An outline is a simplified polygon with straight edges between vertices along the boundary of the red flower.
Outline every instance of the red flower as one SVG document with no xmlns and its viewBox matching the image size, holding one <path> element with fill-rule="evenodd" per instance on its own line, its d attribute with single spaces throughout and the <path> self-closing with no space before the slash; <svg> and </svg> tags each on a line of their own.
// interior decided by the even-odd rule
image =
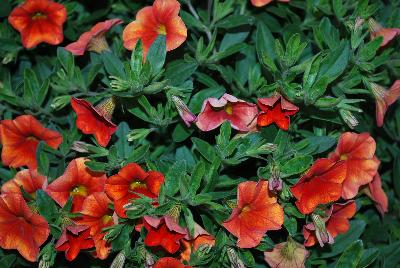
<svg viewBox="0 0 400 268">
<path fill-rule="evenodd" d="M 271 268 L 304 268 L 306 259 L 309 255 L 309 253 L 304 246 L 300 244 L 295 241 L 290 237 L 289 237 L 287 242 L 276 244 L 272 251 L 264 251 L 264 258 L 265 260 Z"/>
<path fill-rule="evenodd" d="M 62 142 L 62 136 L 57 132 L 46 128 L 36 119 L 30 115 L 22 115 L 12 120 L 2 120 L 0 126 L 0 141 L 3 145 L 2 152 L 2 156 L 1 154 L 3 164 L 15 168 L 23 166 L 27 166 L 31 169 L 37 169 L 36 150 L 40 141 L 43 141 L 53 149 L 57 149 Z"/>
<path fill-rule="evenodd" d="M 256 247 L 260 242 L 265 233 L 270 230 L 279 230 L 284 220 L 284 215 L 282 207 L 277 202 L 275 195 L 268 190 L 268 182 L 262 180 L 258 182 L 249 181 L 243 182 L 238 185 L 237 197 L 238 201 L 237 207 L 233 209 L 231 216 L 222 224 L 226 229 L 236 237 L 238 237 L 237 246 L 241 248 L 249 248 Z"/>
<path fill-rule="evenodd" d="M 333 238 L 340 234 L 346 233 L 350 227 L 349 223 L 349 219 L 355 215 L 356 211 L 356 205 L 354 201 L 350 201 L 343 204 L 333 204 L 331 208 L 328 213 L 327 218 L 323 221 L 326 221 L 325 225 L 328 233 Z M 305 240 L 304 246 L 312 246 L 319 240 L 317 232 L 319 231 L 315 223 L 311 223 L 303 226 L 303 233 Z M 323 246 L 323 242 L 319 241 L 320 245 Z"/>
<path fill-rule="evenodd" d="M 55 245 L 55 249 L 58 251 L 65 251 L 65 256 L 68 261 L 73 261 L 78 255 L 81 250 L 93 248 L 95 243 L 90 235 L 90 229 L 86 226 L 70 225 L 63 229 L 62 235 Z"/>
<path fill-rule="evenodd" d="M 304 174 L 295 185 L 291 187 L 291 192 L 297 200 L 296 205 L 300 212 L 304 214 L 312 213 L 317 206 L 321 204 L 325 204 L 336 201 L 340 198 L 342 191 L 342 184 L 346 175 L 345 163 L 341 161 L 337 162 L 324 158 L 317 160 L 311 167 L 305 175 Z"/>
<path fill-rule="evenodd" d="M 165 216 L 158 218 L 146 216 L 144 218 L 144 226 L 148 232 L 144 240 L 145 245 L 151 247 L 160 246 L 164 249 L 171 254 L 173 254 L 179 250 L 180 246 L 180 241 L 187 235 L 187 231 L 183 228 L 178 225 L 174 219 L 169 216 Z"/>
<path fill-rule="evenodd" d="M 0 247 L 7 249 L 15 249 L 26 259 L 32 262 L 36 261 L 39 251 L 40 246 L 46 241 L 50 232 L 49 225 L 43 217 L 35 213 L 30 210 L 22 196 L 18 194 L 4 194 L 0 196 Z"/>
<path fill-rule="evenodd" d="M 9 23 L 21 34 L 22 43 L 25 48 L 30 48 L 34 47 L 40 43 L 43 42 L 54 45 L 60 44 L 63 40 L 63 25 L 67 17 L 67 12 L 65 7 L 61 4 L 48 0 L 27 0 L 21 5 L 15 8 L 11 13 L 8 18 Z"/>
<path fill-rule="evenodd" d="M 32 170 L 26 169 L 20 171 L 15 175 L 13 179 L 8 181 L 2 185 L 1 190 L 2 193 L 7 193 L 22 194 L 20 187 L 33 198 L 37 197 L 36 196 L 36 191 L 45 187 L 46 187 L 47 181 L 46 177 L 39 174 L 36 170 Z"/>
<path fill-rule="evenodd" d="M 200 130 L 204 131 L 208 131 L 212 130 L 216 128 L 226 121 L 229 121 L 232 127 L 240 131 L 250 131 L 252 122 L 258 114 L 258 110 L 255 104 L 250 103 L 240 100 L 233 96 L 228 94 L 224 94 L 220 99 L 214 98 L 209 98 L 204 101 L 202 109 L 199 115 L 198 115 L 196 124 Z"/>
<path fill-rule="evenodd" d="M 251 0 L 252 5 L 257 7 L 261 7 L 269 4 L 274 0 Z M 288 2 L 291 0 L 277 0 L 280 2 Z"/>
<path fill-rule="evenodd" d="M 370 31 L 371 33 L 371 39 L 374 39 L 378 37 L 383 37 L 383 41 L 380 46 L 383 47 L 385 46 L 391 41 L 398 35 L 400 35 L 400 29 L 398 28 L 385 28 L 377 22 L 372 18 L 370 18 L 368 22 Z"/>
<path fill-rule="evenodd" d="M 87 197 L 83 203 L 82 208 L 80 212 L 83 216 L 76 222 L 80 225 L 84 225 L 90 227 L 90 234 L 94 239 L 96 250 L 97 256 L 101 259 L 106 259 L 111 249 L 111 245 L 104 240 L 105 233 L 101 232 L 103 228 L 113 225 L 114 221 L 112 216 L 113 212 L 109 207 L 111 201 L 104 192 L 97 192 Z"/>
<path fill-rule="evenodd" d="M 65 47 L 66 50 L 77 56 L 83 55 L 87 51 L 93 51 L 99 53 L 106 50 L 109 50 L 109 47 L 105 38 L 105 34 L 114 26 L 124 22 L 120 19 L 112 19 L 100 22 L 95 25 L 88 31 L 82 34 L 77 41 L 72 43 Z"/>
<path fill-rule="evenodd" d="M 115 103 L 113 98 L 108 99 L 98 105 L 94 107 L 88 102 L 82 99 L 72 98 L 71 103 L 72 107 L 77 115 L 76 126 L 85 134 L 94 134 L 97 141 L 101 146 L 106 147 L 110 140 L 112 134 L 116 132 L 117 128 L 115 124 L 111 122 L 111 117 L 115 107 Z"/>
<path fill-rule="evenodd" d="M 400 80 L 396 80 L 390 88 L 389 90 L 388 90 L 383 87 L 379 85 L 374 83 L 370 83 L 370 86 L 373 94 L 376 100 L 376 118 L 377 126 L 379 127 L 383 126 L 384 120 L 385 115 L 389 107 L 390 106 L 397 101 L 397 100 L 400 96 Z"/>
<path fill-rule="evenodd" d="M 344 168 L 346 171 L 346 176 L 343 182 L 342 192 L 341 196 L 345 199 L 351 199 L 357 195 L 359 187 L 368 183 L 371 182 L 376 173 L 379 166 L 379 160 L 374 157 L 376 146 L 374 139 L 367 133 L 357 134 L 358 133 L 345 132 L 340 136 L 337 147 L 334 153 L 330 154 L 329 158 L 334 161 L 344 160 Z"/>
<path fill-rule="evenodd" d="M 388 198 L 386 194 L 382 188 L 382 182 L 379 173 L 376 173 L 376 174 L 373 179 L 364 190 L 364 191 L 375 203 L 375 205 L 377 209 L 382 216 L 387 212 L 388 212 Z"/>
<path fill-rule="evenodd" d="M 181 262 L 174 258 L 170 257 L 162 257 L 164 258 L 160 258 L 154 265 L 153 268 L 191 268 L 191 266 L 187 266 L 182 264 Z"/>
<path fill-rule="evenodd" d="M 104 184 L 107 176 L 104 173 L 94 172 L 85 166 L 86 158 L 78 158 L 71 161 L 68 165 L 63 175 L 55 180 L 46 188 L 46 192 L 61 206 L 65 205 L 69 197 L 73 196 L 72 205 L 72 212 L 79 212 L 82 208 L 83 203 L 86 197 L 96 192 L 102 192 L 104 189 Z"/>
<path fill-rule="evenodd" d="M 141 194 L 151 198 L 155 198 L 158 196 L 161 186 L 164 182 L 164 177 L 161 173 L 154 171 L 145 172 L 137 163 L 129 163 L 120 170 L 116 175 L 112 176 L 106 181 L 105 190 L 108 196 L 113 200 L 116 213 L 121 217 L 126 218 L 125 209 L 122 207 L 126 204 L 129 203 L 130 199 L 136 199 L 141 197 L 137 194 Z"/>
<path fill-rule="evenodd" d="M 206 231 L 199 225 L 195 222 L 195 228 L 193 237 L 190 237 L 189 234 L 182 240 L 181 239 L 181 243 L 184 248 L 182 251 L 180 255 L 181 260 L 189 262 L 190 260 L 190 256 L 192 252 L 196 252 L 200 247 L 201 246 L 207 246 L 211 247 L 215 245 L 215 238 Z"/>
<path fill-rule="evenodd" d="M 258 105 L 262 111 L 258 116 L 257 121 L 258 126 L 268 126 L 274 122 L 280 129 L 287 130 L 289 129 L 290 121 L 290 117 L 298 112 L 299 108 L 285 99 L 285 98 L 278 94 L 277 94 L 269 98 L 262 98 L 258 99 Z"/>
<path fill-rule="evenodd" d="M 179 2 L 176 0 L 155 0 L 152 6 L 145 7 L 138 11 L 136 15 L 136 20 L 127 25 L 123 32 L 124 47 L 130 50 L 134 49 L 138 40 L 141 39 L 143 46 L 144 58 L 145 58 L 148 50 L 159 34 L 160 35 L 166 35 L 166 47 L 167 51 L 173 50 L 180 46 L 187 38 L 187 30 L 185 24 L 179 16 L 180 6 Z"/>
</svg>

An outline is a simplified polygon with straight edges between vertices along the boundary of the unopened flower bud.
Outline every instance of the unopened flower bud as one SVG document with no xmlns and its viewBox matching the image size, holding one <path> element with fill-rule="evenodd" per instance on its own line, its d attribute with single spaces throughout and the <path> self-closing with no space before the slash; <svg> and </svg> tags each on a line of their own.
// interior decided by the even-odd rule
<svg viewBox="0 0 400 268">
<path fill-rule="evenodd" d="M 173 95 L 171 98 L 174 103 L 177 110 L 180 116 L 188 128 L 189 126 L 190 128 L 191 123 L 195 122 L 197 118 L 190 110 L 187 106 L 183 101 L 183 100 L 178 97 Z"/>
<path fill-rule="evenodd" d="M 352 129 L 357 126 L 359 122 L 358 121 L 356 117 L 355 117 L 351 111 L 343 109 L 339 109 L 339 112 L 342 118 L 347 125 Z"/>
<path fill-rule="evenodd" d="M 63 108 L 70 103 L 71 96 L 67 95 L 63 95 L 54 98 L 51 104 L 51 107 L 55 110 L 59 110 Z"/>
<path fill-rule="evenodd" d="M 110 266 L 110 268 L 120 268 L 124 267 L 125 262 L 126 258 L 125 253 L 122 251 L 120 251 L 114 259 Z"/>
<path fill-rule="evenodd" d="M 236 252 L 232 247 L 228 247 L 227 252 L 228 257 L 231 263 L 231 267 L 234 268 L 245 268 L 245 266 L 243 262 L 239 257 Z"/>
<path fill-rule="evenodd" d="M 82 153 L 88 153 L 89 151 L 88 147 L 89 145 L 88 143 L 80 141 L 74 141 L 71 147 L 71 151 L 72 150 Z"/>
<path fill-rule="evenodd" d="M 314 226 L 317 239 L 321 247 L 322 247 L 327 243 L 331 244 L 334 242 L 333 238 L 329 232 L 326 228 L 325 224 L 325 220 L 319 215 L 315 214 L 311 214 L 311 217 L 313 221 Z"/>
<path fill-rule="evenodd" d="M 127 136 L 127 140 L 129 141 L 140 140 L 145 138 L 154 130 L 152 129 L 148 129 L 142 128 L 140 129 L 135 129 L 129 132 Z"/>
</svg>

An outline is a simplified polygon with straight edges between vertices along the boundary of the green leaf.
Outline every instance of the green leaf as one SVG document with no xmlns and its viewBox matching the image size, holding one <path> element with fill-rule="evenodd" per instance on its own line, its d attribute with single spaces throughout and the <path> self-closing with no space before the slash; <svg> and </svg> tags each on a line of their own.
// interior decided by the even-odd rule
<svg viewBox="0 0 400 268">
<path fill-rule="evenodd" d="M 126 78 L 126 76 L 123 63 L 121 61 L 116 55 L 111 52 L 107 51 L 102 53 L 102 59 L 104 66 L 106 70 L 109 75 L 121 78 Z"/>
<path fill-rule="evenodd" d="M 171 166 L 166 174 L 165 179 L 165 190 L 166 195 L 171 196 L 171 197 L 175 195 L 179 189 L 179 185 L 181 180 L 186 172 L 186 161 L 182 160 L 176 162 Z"/>
<path fill-rule="evenodd" d="M 286 162 L 285 163 L 280 169 L 281 175 L 283 178 L 286 177 L 293 175 L 302 173 L 303 172 L 309 168 L 313 161 L 313 157 L 309 155 L 304 155 L 306 156 L 300 156 L 293 158 Z"/>
<path fill-rule="evenodd" d="M 194 236 L 195 226 L 195 221 L 194 221 L 192 212 L 187 207 L 183 207 L 183 213 L 185 218 L 186 224 L 187 227 L 190 235 L 192 237 Z"/>
<path fill-rule="evenodd" d="M 194 195 L 200 187 L 202 179 L 205 174 L 205 165 L 203 161 L 199 161 L 195 166 L 192 172 L 191 177 L 190 185 L 189 187 L 190 193 Z"/>
<path fill-rule="evenodd" d="M 256 39 L 256 48 L 258 57 L 260 62 L 264 62 L 264 58 L 267 57 L 273 65 L 273 61 L 277 58 L 276 53 L 274 49 L 275 45 L 275 40 L 272 34 L 267 26 L 263 23 L 259 23 L 257 26 Z"/>
<path fill-rule="evenodd" d="M 207 161 L 211 162 L 215 159 L 216 155 L 215 149 L 207 142 L 202 140 L 195 137 L 194 136 L 191 140 L 195 146 L 195 148 Z"/>
<path fill-rule="evenodd" d="M 49 222 L 53 222 L 56 218 L 58 216 L 58 212 L 57 207 L 52 198 L 49 197 L 48 194 L 43 191 L 43 190 L 40 189 L 36 191 L 36 204 L 38 208 L 39 213 Z"/>
<path fill-rule="evenodd" d="M 182 142 L 189 138 L 194 131 L 194 130 L 195 129 L 186 127 L 187 126 L 182 123 L 178 123 L 180 124 L 177 124 L 172 133 L 172 138 L 174 141 L 175 142 Z"/>
<path fill-rule="evenodd" d="M 356 240 L 358 241 L 355 241 L 348 247 L 346 249 L 340 257 L 335 267 L 339 268 L 344 267 L 352 268 L 356 268 L 360 260 L 364 250 L 363 249 L 363 244 L 361 240 Z"/>
<path fill-rule="evenodd" d="M 321 63 L 320 70 L 318 75 L 317 80 L 319 80 L 325 77 L 328 79 L 329 83 L 335 80 L 339 76 L 343 73 L 347 66 L 350 58 L 350 47 L 348 41 L 342 41 L 340 45 L 330 51 L 327 57 L 324 58 Z"/>
<path fill-rule="evenodd" d="M 246 15 L 241 15 L 235 14 L 227 17 L 220 21 L 216 24 L 216 27 L 227 29 L 235 28 L 236 27 L 243 25 L 250 25 L 254 23 L 254 17 Z"/>
<path fill-rule="evenodd" d="M 394 159 L 393 168 L 393 178 L 394 190 L 397 196 L 400 197 L 400 161 L 400 156 L 398 156 Z"/>
<path fill-rule="evenodd" d="M 13 263 L 16 261 L 17 255 L 15 254 L 10 254 L 8 255 L 2 256 L 0 260 L 0 267 L 5 268 L 9 268 L 13 267 Z"/>
<path fill-rule="evenodd" d="M 190 62 L 183 60 L 177 60 L 172 62 L 167 65 L 165 73 L 165 77 L 171 81 L 172 85 L 177 86 L 181 85 L 184 81 L 185 81 L 197 70 L 198 66 L 199 65 L 195 62 Z"/>
<path fill-rule="evenodd" d="M 146 59 L 150 64 L 154 75 L 158 73 L 162 68 L 165 62 L 166 54 L 166 36 L 164 35 L 158 35 L 158 36 L 149 49 L 147 54 Z"/>
<path fill-rule="evenodd" d="M 133 51 L 132 51 L 130 64 L 131 68 L 131 69 L 138 77 L 140 74 L 142 69 L 143 55 L 143 47 L 141 39 L 137 42 L 135 47 Z"/>
<path fill-rule="evenodd" d="M 149 144 L 145 144 L 134 149 L 127 159 L 127 162 L 142 162 L 147 156 L 150 146 Z"/>
<path fill-rule="evenodd" d="M 375 248 L 371 248 L 369 249 L 365 249 L 362 256 L 360 261 L 357 266 L 357 268 L 365 268 L 370 267 L 370 266 L 376 259 L 379 255 L 380 254 L 379 249 Z"/>
<path fill-rule="evenodd" d="M 69 51 L 67 51 L 62 47 L 58 47 L 57 50 L 57 57 L 59 61 L 68 74 L 73 74 L 75 66 L 74 57 Z"/>
<path fill-rule="evenodd" d="M 36 151 L 36 155 L 38 172 L 43 175 L 47 176 L 49 173 L 49 164 L 50 166 L 49 160 L 47 154 L 44 149 L 46 145 L 47 144 L 43 141 L 41 141 L 38 145 Z"/>
<path fill-rule="evenodd" d="M 115 145 L 117 152 L 117 156 L 123 159 L 128 157 L 130 153 L 131 153 L 133 149 L 130 145 L 128 141 L 127 137 L 130 131 L 130 129 L 127 123 L 125 122 L 121 122 L 118 127 L 116 133 L 117 138 L 118 136 L 118 140 L 115 144 Z"/>
</svg>

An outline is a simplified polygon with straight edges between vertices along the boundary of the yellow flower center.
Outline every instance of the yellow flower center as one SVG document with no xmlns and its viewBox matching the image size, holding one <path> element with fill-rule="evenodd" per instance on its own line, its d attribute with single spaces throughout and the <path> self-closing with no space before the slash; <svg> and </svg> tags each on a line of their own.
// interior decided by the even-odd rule
<svg viewBox="0 0 400 268">
<path fill-rule="evenodd" d="M 347 154 L 344 154 L 340 156 L 340 160 L 347 160 L 348 158 Z"/>
<path fill-rule="evenodd" d="M 228 102 L 225 106 L 224 108 L 225 112 L 229 115 L 232 115 L 233 113 L 233 106 L 232 104 Z"/>
<path fill-rule="evenodd" d="M 79 185 L 75 187 L 70 191 L 70 195 L 73 196 L 87 196 L 88 192 L 87 194 L 87 188 L 85 186 Z"/>
<path fill-rule="evenodd" d="M 37 138 L 33 136 L 29 136 L 25 139 L 29 141 L 33 141 L 37 140 Z"/>
<path fill-rule="evenodd" d="M 157 33 L 161 35 L 165 35 L 167 34 L 165 25 L 162 25 L 162 24 L 158 26 Z"/>
<path fill-rule="evenodd" d="M 106 224 L 112 221 L 113 219 L 111 215 L 104 215 L 101 219 L 102 223 L 105 224 Z"/>
<path fill-rule="evenodd" d="M 248 212 L 249 212 L 251 208 L 250 209 L 250 205 L 245 205 L 241 210 L 239 217 L 245 216 L 244 215 Z"/>
<path fill-rule="evenodd" d="M 136 180 L 134 181 L 130 184 L 129 189 L 133 191 L 134 190 L 140 188 L 146 188 L 146 184 L 145 183 L 141 181 Z"/>
<path fill-rule="evenodd" d="M 40 12 L 36 12 L 32 17 L 33 20 L 46 19 L 47 17 L 48 16 Z"/>
</svg>

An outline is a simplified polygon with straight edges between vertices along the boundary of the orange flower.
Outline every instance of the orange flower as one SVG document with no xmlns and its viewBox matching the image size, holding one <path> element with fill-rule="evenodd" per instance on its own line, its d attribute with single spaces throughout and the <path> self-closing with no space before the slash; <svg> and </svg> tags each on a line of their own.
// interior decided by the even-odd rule
<svg viewBox="0 0 400 268">
<path fill-rule="evenodd" d="M 87 197 L 83 203 L 82 208 L 80 212 L 83 216 L 76 222 L 80 225 L 84 225 L 89 226 L 90 230 L 90 234 L 94 239 L 96 250 L 96 256 L 101 259 L 106 259 L 108 256 L 111 249 L 111 245 L 104 240 L 105 233 L 101 232 L 103 228 L 113 225 L 114 223 L 113 216 L 112 218 L 113 211 L 108 207 L 111 201 L 104 192 L 97 192 Z"/>
<path fill-rule="evenodd" d="M 136 15 L 136 20 L 127 25 L 123 32 L 124 47 L 130 50 L 134 49 L 140 38 L 143 44 L 144 59 L 148 50 L 159 34 L 160 35 L 166 35 L 166 47 L 167 51 L 173 50 L 180 46 L 187 38 L 187 30 L 185 24 L 179 16 L 180 6 L 179 2 L 176 0 L 155 0 L 152 6 L 145 7 L 138 11 Z"/>
<path fill-rule="evenodd" d="M 32 262 L 36 261 L 39 251 L 40 246 L 46 241 L 50 232 L 49 225 L 43 217 L 35 213 L 30 210 L 22 196 L 18 194 L 4 194 L 0 196 L 0 247 L 7 249 L 15 249 L 26 259 Z"/>
<path fill-rule="evenodd" d="M 111 122 L 111 117 L 115 107 L 115 102 L 113 98 L 107 99 L 98 105 L 94 107 L 88 102 L 82 99 L 72 98 L 71 103 L 72 107 L 77 115 L 76 125 L 83 133 L 88 134 L 94 134 L 97 141 L 101 146 L 106 147 L 110 140 L 113 133 L 117 131 L 117 126 Z"/>
<path fill-rule="evenodd" d="M 265 233 L 270 230 L 279 230 L 284 220 L 284 215 L 282 207 L 277 202 L 275 195 L 268 190 L 268 182 L 262 180 L 258 182 L 249 181 L 240 183 L 238 186 L 237 197 L 238 200 L 237 207 L 233 209 L 231 216 L 222 224 L 226 229 L 235 236 L 238 237 L 237 246 L 241 248 L 249 248 L 256 247 L 260 242 Z"/>
<path fill-rule="evenodd" d="M 191 268 L 191 266 L 187 266 L 182 264 L 181 262 L 174 258 L 170 257 L 162 257 L 164 258 L 160 258 L 154 265 L 153 268 Z"/>
<path fill-rule="evenodd" d="M 46 177 L 39 174 L 36 170 L 32 170 L 26 169 L 20 171 L 15 175 L 13 179 L 8 181 L 2 185 L 1 190 L 2 193 L 7 193 L 22 194 L 20 187 L 33 198 L 36 198 L 36 190 L 42 189 L 46 187 L 47 181 Z"/>
<path fill-rule="evenodd" d="M 100 22 L 95 25 L 88 31 L 82 34 L 77 41 L 72 43 L 65 47 L 66 50 L 77 56 L 83 55 L 87 51 L 93 51 L 99 53 L 103 51 L 109 50 L 109 47 L 105 38 L 105 35 L 113 26 L 121 24 L 123 21 L 120 19 L 111 19 L 103 22 Z"/>
<path fill-rule="evenodd" d="M 57 149 L 62 142 L 62 136 L 57 132 L 46 128 L 36 119 L 31 115 L 22 115 L 12 120 L 2 120 L 0 126 L 0 141 L 3 145 L 2 152 L 2 156 L 1 154 L 3 164 L 15 168 L 23 166 L 27 166 L 31 169 L 37 169 L 36 150 L 40 141 L 44 141 L 48 145 L 54 149 Z"/>
<path fill-rule="evenodd" d="M 94 242 L 90 234 L 89 227 L 81 225 L 78 226 L 74 225 L 70 225 L 63 229 L 61 236 L 54 247 L 58 251 L 65 251 L 65 256 L 68 261 L 73 261 L 78 255 L 81 250 L 85 249 L 89 249 L 94 247 Z"/>
<path fill-rule="evenodd" d="M 344 168 L 346 171 L 346 177 L 343 183 L 342 192 L 341 196 L 345 199 L 350 199 L 356 196 L 360 186 L 370 183 L 377 172 L 380 163 L 378 159 L 374 157 L 376 146 L 374 139 L 367 133 L 360 134 L 349 132 L 345 132 L 340 136 L 337 147 L 334 153 L 330 154 L 329 158 L 334 161 L 344 160 Z"/>
<path fill-rule="evenodd" d="M 377 209 L 382 216 L 387 212 L 388 212 L 388 198 L 386 194 L 382 188 L 382 182 L 379 173 L 376 173 L 376 174 L 373 179 L 368 185 L 368 187 L 365 187 L 364 191 L 375 203 L 375 205 Z"/>
<path fill-rule="evenodd" d="M 374 95 L 376 102 L 376 119 L 377 125 L 378 127 L 382 127 L 384 122 L 384 118 L 387 111 L 389 107 L 390 106 L 397 101 L 400 96 L 400 80 L 396 80 L 393 84 L 388 90 L 383 87 L 379 85 L 374 83 L 370 83 L 370 87 L 373 95 Z"/>
<path fill-rule="evenodd" d="M 125 210 L 123 206 L 128 203 L 130 199 L 135 199 L 139 198 L 139 194 L 141 194 L 151 198 L 155 198 L 158 196 L 161 186 L 164 182 L 164 177 L 161 173 L 154 171 L 145 172 L 137 163 L 129 163 L 120 170 L 116 175 L 112 176 L 106 181 L 105 190 L 108 196 L 113 200 L 116 213 L 121 217 L 126 218 Z"/>
<path fill-rule="evenodd" d="M 296 205 L 300 212 L 304 214 L 312 213 L 317 206 L 321 204 L 326 204 L 337 200 L 340 198 L 342 190 L 342 184 L 346 175 L 346 170 L 343 162 L 336 162 L 325 158 L 317 160 L 306 173 L 300 179 L 295 185 L 291 187 L 291 192 L 297 200 Z"/>
<path fill-rule="evenodd" d="M 309 253 L 304 246 L 300 244 L 295 241 L 290 237 L 289 237 L 287 242 L 285 242 L 275 245 L 272 251 L 264 251 L 264 258 L 265 260 L 271 268 L 304 268 L 306 259 L 309 255 Z"/>
<path fill-rule="evenodd" d="M 372 18 L 371 17 L 368 21 L 369 27 L 371 34 L 371 39 L 374 39 L 378 37 L 383 37 L 383 41 L 380 46 L 383 47 L 385 46 L 397 36 L 400 35 L 400 29 L 398 28 L 385 28 Z"/>
<path fill-rule="evenodd" d="M 26 0 L 23 4 L 15 8 L 11 13 L 8 18 L 9 23 L 21 34 L 22 43 L 25 48 L 31 48 L 37 46 L 39 43 L 44 42 L 53 45 L 59 45 L 63 40 L 63 25 L 67 17 L 67 12 L 65 7 L 61 4 L 48 0 Z"/>
<path fill-rule="evenodd" d="M 251 0 L 252 5 L 257 7 L 261 7 L 269 4 L 274 0 Z M 280 2 L 288 2 L 291 0 L 277 0 Z"/>
<path fill-rule="evenodd" d="M 328 234 L 332 239 L 339 234 L 346 233 L 350 227 L 349 223 L 349 219 L 355 215 L 356 211 L 356 205 L 353 200 L 343 204 L 333 204 L 331 208 L 328 212 L 327 218 L 322 221 L 325 221 L 326 230 Z M 318 241 L 322 247 L 326 241 L 321 241 L 318 232 L 322 231 L 318 227 L 318 223 L 313 222 L 313 223 L 308 224 L 303 227 L 303 233 L 305 240 L 304 245 L 308 247 L 314 245 Z M 330 242 L 333 243 L 333 241 Z"/>
<path fill-rule="evenodd" d="M 190 256 L 192 252 L 196 252 L 201 246 L 207 246 L 211 247 L 215 245 L 215 238 L 206 231 L 199 225 L 196 222 L 195 225 L 194 234 L 191 238 L 188 234 L 181 242 L 182 245 L 184 249 L 181 253 L 179 258 L 183 261 L 185 261 L 189 262 L 190 260 Z"/>
<path fill-rule="evenodd" d="M 86 158 L 78 158 L 71 161 L 68 165 L 63 175 L 55 180 L 46 188 L 46 192 L 61 206 L 65 205 L 71 195 L 72 197 L 72 212 L 79 212 L 82 208 L 83 203 L 86 197 L 96 192 L 102 192 L 104 189 L 104 184 L 107 176 L 104 173 L 94 172 L 85 166 Z"/>
</svg>

